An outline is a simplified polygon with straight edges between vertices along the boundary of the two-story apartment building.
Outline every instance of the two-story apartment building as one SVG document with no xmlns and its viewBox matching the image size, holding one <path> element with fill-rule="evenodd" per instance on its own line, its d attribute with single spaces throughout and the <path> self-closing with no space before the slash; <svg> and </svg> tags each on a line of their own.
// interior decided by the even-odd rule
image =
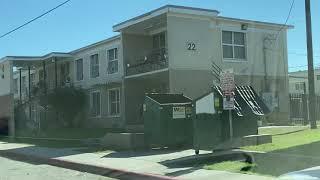
<svg viewBox="0 0 320 180">
<path fill-rule="evenodd" d="M 308 71 L 306 70 L 302 70 L 304 71 L 300 71 L 290 72 L 289 75 L 289 91 L 290 93 L 303 94 L 308 94 L 309 90 L 308 77 Z M 316 95 L 320 95 L 320 68 L 316 69 L 315 70 L 315 75 L 314 80 L 315 78 L 315 91 Z"/>
<path fill-rule="evenodd" d="M 36 80 L 51 84 L 50 89 L 63 85 L 67 82 L 77 87 L 82 87 L 88 91 L 89 100 L 89 109 L 86 122 L 87 126 L 124 127 L 129 124 L 143 124 L 142 116 L 144 95 L 150 92 L 173 93 L 182 93 L 192 98 L 200 96 L 210 90 L 214 80 L 212 73 L 212 61 L 223 69 L 233 68 L 235 73 L 235 80 L 238 85 L 251 85 L 259 94 L 263 96 L 273 111 L 272 117 L 277 120 L 288 120 L 288 72 L 287 49 L 287 31 L 291 26 L 279 24 L 232 18 L 220 16 L 217 10 L 215 10 L 168 5 L 128 20 L 113 26 L 113 31 L 119 32 L 119 35 L 67 53 L 52 53 L 39 57 L 8 57 L 2 58 L 1 63 L 6 65 L 9 70 L 9 74 L 13 74 L 13 67 L 27 71 L 28 77 L 34 71 Z M 1 80 L 1 94 L 19 94 L 14 84 L 21 81 L 11 75 L 7 81 Z"/>
</svg>

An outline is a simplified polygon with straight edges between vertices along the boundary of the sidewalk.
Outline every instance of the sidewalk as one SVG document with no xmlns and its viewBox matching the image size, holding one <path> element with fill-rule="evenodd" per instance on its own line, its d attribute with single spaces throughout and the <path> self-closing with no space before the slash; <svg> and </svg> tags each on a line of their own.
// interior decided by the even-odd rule
<svg viewBox="0 0 320 180">
<path fill-rule="evenodd" d="M 194 157 L 194 151 L 192 150 L 177 151 L 167 150 L 158 150 L 143 152 L 112 152 L 112 151 L 97 153 L 82 153 L 79 148 L 70 148 L 60 149 L 40 147 L 24 144 L 20 144 L 0 142 L 0 156 L 20 160 L 25 160 L 38 161 L 35 163 L 40 163 L 53 165 L 66 168 L 89 172 L 95 174 L 104 175 L 109 177 L 125 179 L 205 179 L 250 179 L 254 180 L 259 179 L 270 179 L 269 177 L 250 175 L 226 172 L 222 171 L 206 170 L 200 168 L 188 167 L 182 167 L 168 166 L 166 162 L 168 162 L 188 157 Z M 211 152 L 201 151 L 200 154 L 207 154 Z"/>
</svg>

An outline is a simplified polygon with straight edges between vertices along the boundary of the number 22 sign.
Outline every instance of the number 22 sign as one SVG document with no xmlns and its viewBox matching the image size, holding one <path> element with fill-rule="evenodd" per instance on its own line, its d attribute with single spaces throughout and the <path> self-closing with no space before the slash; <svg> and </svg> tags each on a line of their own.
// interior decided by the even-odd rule
<svg viewBox="0 0 320 180">
<path fill-rule="evenodd" d="M 193 42 L 187 42 L 187 50 L 191 50 L 194 51 L 196 50 L 196 44 Z"/>
</svg>

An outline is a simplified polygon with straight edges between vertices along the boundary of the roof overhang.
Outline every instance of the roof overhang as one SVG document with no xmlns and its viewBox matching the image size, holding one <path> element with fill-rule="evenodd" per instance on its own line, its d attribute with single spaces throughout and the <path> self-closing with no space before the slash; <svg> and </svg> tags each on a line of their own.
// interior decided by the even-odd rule
<svg viewBox="0 0 320 180">
<path fill-rule="evenodd" d="M 13 62 L 13 66 L 21 66 L 36 65 L 44 61 L 50 61 L 54 58 L 58 58 L 56 59 L 63 58 L 71 58 L 72 56 L 72 55 L 68 53 L 57 52 L 53 52 L 42 56 L 7 56 L 3 58 L 0 59 L 0 62 L 11 61 Z"/>
<path fill-rule="evenodd" d="M 185 14 L 194 15 L 205 16 L 216 17 L 219 13 L 219 11 L 210 9 L 195 8 L 191 7 L 179 6 L 171 5 L 167 5 L 165 6 L 164 6 L 144 14 L 133 18 L 113 26 L 113 31 L 119 32 L 123 29 L 133 25 L 147 20 L 164 14 L 171 13 Z"/>
<path fill-rule="evenodd" d="M 250 20 L 234 18 L 219 16 L 218 15 L 217 19 L 220 20 L 230 21 L 235 22 L 247 24 L 251 24 L 258 25 L 267 26 L 271 27 L 278 28 L 293 29 L 295 27 L 292 25 L 281 24 L 268 22 L 258 21 Z"/>
</svg>

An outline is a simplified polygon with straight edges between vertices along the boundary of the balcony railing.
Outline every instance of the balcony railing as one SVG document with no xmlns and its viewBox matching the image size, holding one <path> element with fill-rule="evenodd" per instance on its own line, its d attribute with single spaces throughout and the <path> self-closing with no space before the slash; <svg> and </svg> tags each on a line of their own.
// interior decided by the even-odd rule
<svg viewBox="0 0 320 180">
<path fill-rule="evenodd" d="M 165 48 L 160 48 L 162 49 L 158 49 L 154 50 L 149 54 L 145 56 L 138 59 L 136 64 L 127 64 L 126 71 L 126 75 L 128 76 L 143 73 L 150 72 L 166 68 L 168 67 L 168 56 L 167 49 Z"/>
</svg>

